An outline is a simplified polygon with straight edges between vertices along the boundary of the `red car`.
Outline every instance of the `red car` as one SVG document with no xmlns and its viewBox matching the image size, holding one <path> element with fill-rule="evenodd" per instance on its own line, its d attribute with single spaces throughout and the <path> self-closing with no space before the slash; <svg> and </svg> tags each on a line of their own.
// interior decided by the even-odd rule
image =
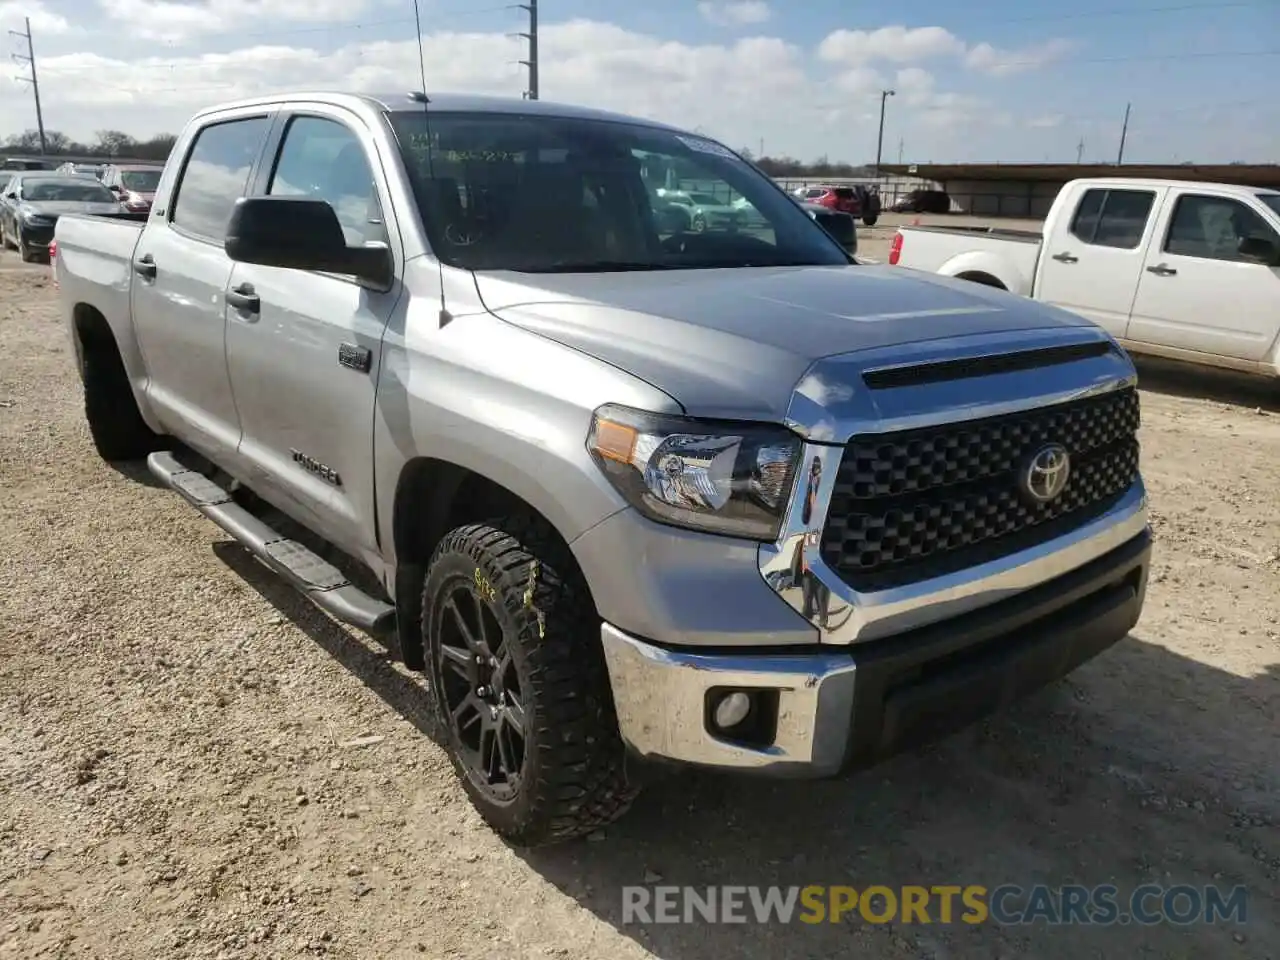
<svg viewBox="0 0 1280 960">
<path fill-rule="evenodd" d="M 801 188 L 794 193 L 801 202 L 820 205 L 841 212 L 848 213 L 856 219 L 860 217 L 867 226 L 872 226 L 876 223 L 880 211 L 878 194 L 862 185 L 844 186 L 817 185 Z"/>
<path fill-rule="evenodd" d="M 132 212 L 146 212 L 150 209 L 163 167 L 159 165 L 148 165 L 138 164 L 118 165 L 112 164 L 105 169 L 102 176 L 102 182 L 119 197 L 124 208 Z"/>
</svg>

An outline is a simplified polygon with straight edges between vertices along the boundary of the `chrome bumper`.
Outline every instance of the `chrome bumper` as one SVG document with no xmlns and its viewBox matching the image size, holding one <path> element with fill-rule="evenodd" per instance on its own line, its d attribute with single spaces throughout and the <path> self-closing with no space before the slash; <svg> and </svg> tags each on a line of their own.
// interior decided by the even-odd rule
<svg viewBox="0 0 1280 960">
<path fill-rule="evenodd" d="M 643 757 L 668 759 L 703 766 L 766 770 L 785 774 L 788 767 L 811 777 L 836 773 L 841 766 L 853 701 L 854 665 L 846 654 L 791 655 L 705 654 L 667 650 L 639 640 L 605 623 L 602 628 L 602 639 L 621 731 L 628 745 Z M 716 737 L 708 728 L 708 692 L 717 687 L 778 690 L 777 734 L 769 747 L 751 748 Z"/>
<path fill-rule="evenodd" d="M 1145 594 L 1151 538 L 1147 529 L 1081 568 L 992 605 L 895 636 L 839 648 L 811 647 L 799 653 L 700 652 L 659 647 L 604 623 L 602 639 L 621 735 L 639 756 L 700 766 L 796 777 L 821 778 L 872 765 L 896 753 L 946 735 L 1063 676 L 1126 636 L 1139 618 Z M 714 698 L 728 689 L 773 698 L 775 721 L 767 737 L 752 736 L 750 744 L 718 731 L 712 719 Z"/>
</svg>

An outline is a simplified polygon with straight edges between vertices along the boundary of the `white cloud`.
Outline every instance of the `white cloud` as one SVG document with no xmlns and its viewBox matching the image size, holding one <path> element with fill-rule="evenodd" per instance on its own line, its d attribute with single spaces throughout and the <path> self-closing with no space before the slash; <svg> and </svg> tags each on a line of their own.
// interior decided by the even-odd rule
<svg viewBox="0 0 1280 960">
<path fill-rule="evenodd" d="M 698 2 L 698 10 L 707 21 L 718 26 L 737 27 L 764 23 L 771 18 L 770 6 L 762 0 L 729 0 L 729 2 Z"/>
<path fill-rule="evenodd" d="M 134 37 L 170 43 L 182 43 L 200 36 L 226 33 L 241 29 L 245 24 L 320 23 L 351 20 L 358 17 L 366 7 L 364 0 L 206 0 L 194 3 L 179 2 L 175 0 L 98 0 L 101 10 L 108 18 L 128 25 Z"/>
<path fill-rule="evenodd" d="M 1028 126 L 1038 129 L 1050 129 L 1060 127 L 1065 121 L 1065 116 L 1059 113 L 1047 114 L 1035 117 L 1028 122 Z"/>
<path fill-rule="evenodd" d="M 23 2 L 19 0 L 6 0 L 0 3 L 0 23 L 6 24 L 11 29 L 22 27 L 24 18 L 30 18 L 32 35 L 66 34 L 71 28 L 66 18 L 50 10 L 40 1 Z"/>
<path fill-rule="evenodd" d="M 1074 42 L 1059 38 L 1025 47 L 1013 49 L 1001 49 L 984 42 L 971 47 L 965 55 L 965 62 L 970 68 L 995 76 L 1003 76 L 1041 68 L 1061 59 L 1075 48 Z"/>
<path fill-rule="evenodd" d="M 953 86 L 972 47 L 943 28 L 893 26 L 867 32 L 838 30 L 815 48 L 803 48 L 773 36 L 725 37 L 701 45 L 635 32 L 607 22 L 583 19 L 543 24 L 541 94 L 549 100 L 595 106 L 702 130 L 734 147 L 757 149 L 763 138 L 767 153 L 866 161 L 873 147 L 881 89 L 897 90 L 887 105 L 886 137 L 906 137 L 915 155 L 954 159 L 975 150 L 988 157 L 1001 155 L 1001 148 L 977 131 L 994 129 L 1005 108 Z M 381 0 L 307 0 L 262 0 L 276 18 L 261 29 L 279 28 L 283 39 L 216 53 L 156 44 L 121 45 L 113 27 L 90 23 L 58 42 L 69 53 L 40 55 L 40 80 L 47 127 L 90 142 L 98 129 L 119 129 L 141 137 L 179 130 L 194 110 L 228 100 L 289 89 L 348 89 L 397 94 L 417 85 L 418 63 L 415 42 L 402 33 L 394 40 L 334 43 L 344 28 L 309 29 L 329 17 L 348 19 L 361 8 L 388 17 Z M 494 31 L 435 32 L 423 36 L 428 88 L 519 96 L 526 84 L 523 40 Z M 152 35 L 179 38 L 213 36 L 246 19 L 241 0 L 211 0 L 198 6 L 166 0 L 121 0 L 111 9 L 147 18 Z M 0 99 L 0 132 L 17 132 L 35 125 L 29 87 Z M 974 57 L 989 70 L 1003 63 L 1012 52 L 992 50 Z M 1023 117 L 1004 137 L 1033 136 Z M 236 34 L 227 32 L 218 45 L 229 46 Z"/>
<path fill-rule="evenodd" d="M 819 44 L 819 57 L 828 62 L 854 65 L 879 60 L 907 63 L 948 55 L 958 55 L 964 53 L 965 45 L 961 40 L 944 28 L 935 26 L 912 28 L 894 25 L 870 31 L 840 29 L 830 34 Z"/>
</svg>

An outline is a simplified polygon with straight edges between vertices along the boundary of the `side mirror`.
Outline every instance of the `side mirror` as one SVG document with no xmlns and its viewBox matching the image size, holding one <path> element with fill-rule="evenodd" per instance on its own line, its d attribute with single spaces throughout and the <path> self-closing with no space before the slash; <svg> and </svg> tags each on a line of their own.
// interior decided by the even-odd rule
<svg viewBox="0 0 1280 960">
<path fill-rule="evenodd" d="M 393 279 L 393 260 L 386 244 L 355 247 L 348 246 L 336 213 L 327 201 L 295 196 L 241 197 L 233 206 L 224 243 L 225 252 L 233 261 L 293 269 L 353 275 L 383 288 L 389 287 Z"/>
<path fill-rule="evenodd" d="M 1254 235 L 1240 238 L 1237 248 L 1239 253 L 1243 258 L 1271 266 L 1280 265 L 1280 250 L 1278 250 L 1274 241 L 1266 237 Z"/>
</svg>

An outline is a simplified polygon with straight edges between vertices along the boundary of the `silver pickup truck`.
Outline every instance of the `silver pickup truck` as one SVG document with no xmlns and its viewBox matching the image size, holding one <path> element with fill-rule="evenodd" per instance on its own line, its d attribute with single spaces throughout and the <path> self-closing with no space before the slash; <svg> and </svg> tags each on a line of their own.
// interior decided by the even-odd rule
<svg viewBox="0 0 1280 960">
<path fill-rule="evenodd" d="M 179 136 L 147 216 L 63 216 L 56 225 L 56 280 L 83 381 L 88 429 L 105 459 L 146 458 L 155 475 L 338 621 L 397 638 L 406 665 L 421 670 L 459 780 L 489 824 L 517 844 L 570 839 L 621 815 L 653 761 L 794 777 L 831 777 L 947 733 L 1063 675 L 1127 635 L 1142 608 L 1151 548 L 1137 439 L 1139 404 L 1132 364 L 1104 330 L 1070 313 L 967 282 L 857 263 L 775 184 L 717 141 L 651 122 L 535 101 L 416 95 L 381 97 L 304 93 L 235 103 L 200 112 Z M 651 203 L 658 190 L 707 188 L 748 200 L 765 222 L 750 230 L 660 230 Z M 286 537 L 281 514 L 315 537 Z"/>
</svg>

